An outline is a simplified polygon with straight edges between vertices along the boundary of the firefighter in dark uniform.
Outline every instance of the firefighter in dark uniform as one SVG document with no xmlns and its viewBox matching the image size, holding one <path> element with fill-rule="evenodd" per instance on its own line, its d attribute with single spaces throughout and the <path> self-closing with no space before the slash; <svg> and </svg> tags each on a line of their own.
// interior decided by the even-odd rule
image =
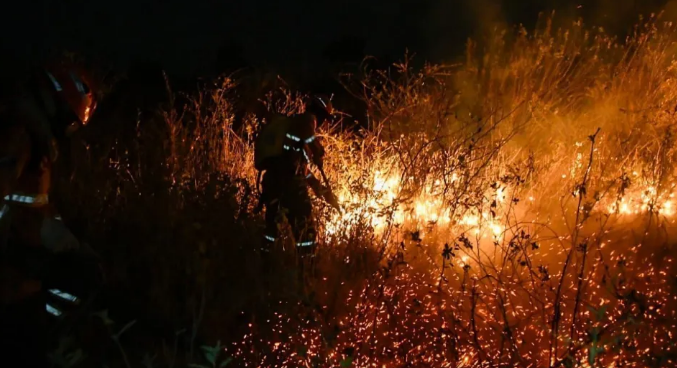
<svg viewBox="0 0 677 368">
<path fill-rule="evenodd" d="M 79 243 L 65 226 L 49 198 L 53 162 L 58 158 L 58 142 L 66 138 L 79 127 L 87 123 L 97 104 L 91 88 L 91 80 L 84 71 L 72 65 L 60 63 L 37 70 L 28 77 L 5 89 L 13 93 L 9 96 L 3 96 L 0 118 L 0 361 L 13 362 L 12 366 L 45 366 L 48 341 L 46 332 L 51 323 L 64 316 L 67 309 L 81 302 L 102 279 L 94 253 Z"/>
<path fill-rule="evenodd" d="M 321 173 L 323 169 L 324 148 L 315 134 L 316 126 L 330 119 L 333 112 L 330 100 L 323 96 L 313 96 L 306 104 L 305 113 L 289 117 L 279 117 L 286 120 L 286 124 L 279 125 L 283 130 L 278 134 L 283 134 L 281 153 L 267 159 L 262 181 L 261 202 L 266 208 L 265 219 L 266 225 L 263 252 L 268 252 L 278 238 L 278 225 L 283 214 L 291 227 L 298 254 L 302 257 L 313 255 L 316 245 L 316 230 L 312 212 L 312 204 L 308 191 L 309 187 L 317 196 L 326 200 L 333 206 L 338 207 L 338 203 L 328 187 L 324 186 L 313 174 L 310 167 L 315 166 Z"/>
</svg>

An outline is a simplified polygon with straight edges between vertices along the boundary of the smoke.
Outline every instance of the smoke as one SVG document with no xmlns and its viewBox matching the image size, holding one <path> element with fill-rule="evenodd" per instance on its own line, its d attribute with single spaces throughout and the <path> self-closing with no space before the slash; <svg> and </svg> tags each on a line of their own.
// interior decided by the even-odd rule
<svg viewBox="0 0 677 368">
<path fill-rule="evenodd" d="M 677 19 L 677 0 L 669 0 L 665 7 L 665 10 L 664 15 L 666 19 L 671 21 Z"/>
<path fill-rule="evenodd" d="M 574 2 L 565 0 L 526 0 L 522 1 L 500 0 L 480 0 L 472 1 L 451 0 L 431 3 L 428 7 L 429 12 L 424 28 L 425 44 L 431 61 L 440 62 L 454 61 L 462 58 L 468 37 L 480 45 L 497 31 L 514 27 L 523 26 L 530 31 L 538 27 L 540 20 L 554 13 L 552 23 L 555 28 L 563 27 L 568 28 L 575 21 L 581 20 L 589 26 L 601 27 L 608 33 L 622 37 L 630 33 L 641 17 L 645 17 L 662 12 L 664 20 L 677 20 L 677 0 L 579 0 Z"/>
</svg>

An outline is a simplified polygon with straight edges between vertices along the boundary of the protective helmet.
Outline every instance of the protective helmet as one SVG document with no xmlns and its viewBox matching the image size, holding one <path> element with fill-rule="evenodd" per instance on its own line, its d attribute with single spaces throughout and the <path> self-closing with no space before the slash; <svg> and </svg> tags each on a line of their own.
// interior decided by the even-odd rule
<svg viewBox="0 0 677 368">
<path fill-rule="evenodd" d="M 80 124 L 86 125 L 97 106 L 97 102 L 92 87 L 92 78 L 82 69 L 78 67 L 62 64 L 46 66 L 45 72 L 55 92 L 56 92 L 65 108 L 75 116 Z"/>
<path fill-rule="evenodd" d="M 312 95 L 306 104 L 306 112 L 312 114 L 316 117 L 318 125 L 326 121 L 329 120 L 334 113 L 333 105 L 332 105 L 330 97 L 325 95 Z"/>
</svg>

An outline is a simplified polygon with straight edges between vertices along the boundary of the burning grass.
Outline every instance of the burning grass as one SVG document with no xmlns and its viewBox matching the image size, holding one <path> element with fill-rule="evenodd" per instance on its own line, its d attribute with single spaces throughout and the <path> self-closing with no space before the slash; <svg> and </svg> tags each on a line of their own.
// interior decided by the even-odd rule
<svg viewBox="0 0 677 368">
<path fill-rule="evenodd" d="M 639 26 L 634 35 L 621 43 L 598 31 L 587 31 L 577 22 L 568 30 L 551 30 L 548 23 L 534 35 L 522 31 L 508 43 L 506 35 L 494 39 L 478 60 L 471 48 L 467 64 L 454 67 L 432 66 L 413 72 L 406 63 L 395 66 L 394 73 L 367 71 L 357 90 L 370 109 L 371 128 L 357 136 L 335 134 L 326 137 L 332 176 L 346 212 L 326 214 L 325 248 L 341 248 L 358 227 L 383 257 L 382 269 L 367 278 L 366 285 L 349 295 L 347 309 L 340 315 L 298 321 L 299 332 L 261 344 L 254 330 L 235 351 L 257 366 L 335 366 L 349 363 L 357 367 L 426 366 L 637 366 L 674 364 L 675 297 L 672 250 L 675 145 L 672 140 L 676 91 L 674 87 L 674 28 L 653 18 Z M 289 315 L 277 315 L 272 323 L 280 331 L 289 331 Z"/>
<path fill-rule="evenodd" d="M 244 336 L 227 344 L 226 351 L 243 367 L 413 367 L 674 366 L 677 294 L 674 259 L 675 196 L 676 190 L 674 128 L 677 99 L 674 26 L 653 17 L 642 22 L 626 40 L 618 40 L 576 22 L 568 29 L 552 29 L 547 21 L 533 35 L 523 30 L 499 34 L 480 51 L 471 42 L 465 64 L 412 70 L 406 62 L 385 71 L 366 70 L 362 79 L 346 81 L 346 87 L 368 105 L 370 127 L 359 132 L 325 131 L 322 138 L 328 152 L 327 171 L 345 211 L 341 215 L 318 203 L 317 216 L 322 226 L 317 275 L 310 275 L 314 294 L 273 302 L 253 320 Z M 256 174 L 252 166 L 252 136 L 258 122 L 250 117 L 241 135 L 233 132 L 228 93 L 235 87 L 228 82 L 200 96 L 182 116 L 171 109 L 164 117 L 169 145 L 163 151 L 167 196 L 177 203 L 210 201 L 214 197 L 225 198 L 235 233 L 241 224 L 250 234 L 257 217 L 253 213 Z M 292 98 L 278 101 L 277 109 L 294 109 Z M 243 243 L 254 248 L 257 241 L 249 239 Z"/>
</svg>

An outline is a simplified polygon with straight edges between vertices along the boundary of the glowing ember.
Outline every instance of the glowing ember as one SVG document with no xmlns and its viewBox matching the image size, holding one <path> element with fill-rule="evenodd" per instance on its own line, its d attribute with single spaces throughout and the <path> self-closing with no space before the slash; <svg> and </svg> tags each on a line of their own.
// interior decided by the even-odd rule
<svg viewBox="0 0 677 368">
<path fill-rule="evenodd" d="M 313 280 L 313 302 L 285 302 L 273 309 L 273 317 L 254 323 L 242 340 L 230 345 L 227 352 L 249 367 L 371 367 L 628 366 L 639 367 L 659 363 L 674 366 L 674 333 L 677 329 L 677 299 L 675 295 L 674 236 L 677 146 L 671 137 L 677 96 L 677 69 L 673 64 L 676 33 L 668 23 L 659 31 L 654 19 L 622 46 L 603 34 L 585 31 L 578 22 L 571 30 L 518 36 L 512 49 L 483 58 L 481 69 L 470 53 L 468 65 L 457 74 L 436 68 L 408 74 L 402 82 L 380 79 L 363 81 L 374 128 L 357 136 L 345 133 L 323 135 L 328 151 L 326 168 L 344 212 L 320 210 L 322 246 L 316 260 L 322 277 Z M 508 47 L 501 38 L 495 48 Z"/>
</svg>

